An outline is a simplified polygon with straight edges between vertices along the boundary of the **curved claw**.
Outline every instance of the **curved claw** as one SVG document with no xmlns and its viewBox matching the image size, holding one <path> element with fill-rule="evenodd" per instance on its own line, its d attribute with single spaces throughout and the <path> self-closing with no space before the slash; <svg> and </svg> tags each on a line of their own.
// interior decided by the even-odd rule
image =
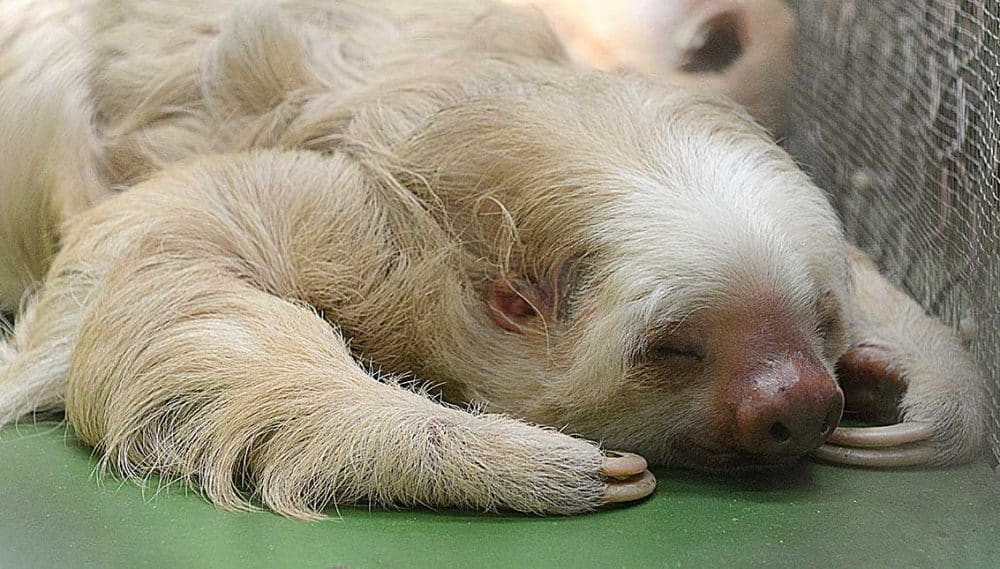
<svg viewBox="0 0 1000 569">
<path fill-rule="evenodd" d="M 612 504 L 636 501 L 644 498 L 652 494 L 656 487 L 656 480 L 654 475 L 647 470 L 630 478 L 610 483 L 605 490 L 602 499 L 605 504 Z"/>
<path fill-rule="evenodd" d="M 935 449 L 929 445 L 921 444 L 891 448 L 856 448 L 825 444 L 813 451 L 812 456 L 828 462 L 853 466 L 872 467 L 902 467 L 926 465 L 931 463 L 935 455 Z"/>
<path fill-rule="evenodd" d="M 647 461 L 642 457 L 636 454 L 613 451 L 607 451 L 602 466 L 601 473 L 605 476 L 616 479 L 626 479 L 641 474 L 648 469 Z"/>
<path fill-rule="evenodd" d="M 902 423 L 881 427 L 849 428 L 837 428 L 828 440 L 828 444 L 842 447 L 877 448 L 893 447 L 928 440 L 936 433 L 932 424 L 912 422 L 914 423 Z"/>
</svg>

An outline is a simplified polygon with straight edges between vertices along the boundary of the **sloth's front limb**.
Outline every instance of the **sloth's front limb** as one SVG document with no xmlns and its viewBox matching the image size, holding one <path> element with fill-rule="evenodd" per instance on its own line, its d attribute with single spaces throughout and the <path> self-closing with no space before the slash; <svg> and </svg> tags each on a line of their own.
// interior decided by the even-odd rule
<svg viewBox="0 0 1000 569">
<path fill-rule="evenodd" d="M 324 506 L 357 502 L 405 506 L 416 505 L 566 514 L 590 511 L 606 502 L 638 499 L 652 492 L 654 482 L 639 457 L 607 457 L 592 443 L 497 415 L 478 415 L 442 405 L 390 381 L 379 382 L 358 366 L 341 336 L 309 308 L 268 295 L 211 266 L 148 259 L 118 263 L 85 315 L 69 375 L 67 417 L 81 439 L 99 449 L 107 466 L 130 477 L 158 473 L 198 483 L 210 500 L 223 508 L 248 508 L 254 500 L 280 514 L 297 518 L 315 518 Z"/>
<path fill-rule="evenodd" d="M 9 338 L 6 330 L 0 330 L 0 427 L 10 424 L 37 412 L 54 411 L 61 407 L 63 397 L 65 372 L 72 347 L 59 335 L 66 327 L 61 320 L 52 318 L 42 319 L 36 318 L 38 303 L 34 301 L 21 315 L 17 330 L 10 333 Z M 0 322 L 0 326 L 7 326 L 6 322 Z"/>
<path fill-rule="evenodd" d="M 14 329 L 7 335 L 5 330 L 0 330 L 0 427 L 40 412 L 60 411 L 63 407 L 66 379 L 80 317 L 80 306 L 86 303 L 96 277 L 93 272 L 77 267 L 74 271 L 51 270 L 47 284 L 19 313 Z"/>
<path fill-rule="evenodd" d="M 850 335 L 851 348 L 838 364 L 838 376 L 845 393 L 845 416 L 888 426 L 873 428 L 840 428 L 816 454 L 825 460 L 861 466 L 899 466 L 951 464 L 973 460 L 983 448 L 987 410 L 985 388 L 980 374 L 957 334 L 935 318 L 928 316 L 914 300 L 886 280 L 863 253 L 854 249 L 852 253 L 852 275 L 855 287 Z"/>
</svg>

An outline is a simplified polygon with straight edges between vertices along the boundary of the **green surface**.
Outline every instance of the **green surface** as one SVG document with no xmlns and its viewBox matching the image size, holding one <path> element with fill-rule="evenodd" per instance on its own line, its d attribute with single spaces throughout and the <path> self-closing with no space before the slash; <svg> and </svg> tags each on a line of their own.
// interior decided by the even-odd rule
<svg viewBox="0 0 1000 569">
<path fill-rule="evenodd" d="M 54 423 L 0 430 L 0 568 L 283 567 L 308 568 L 353 567 L 796 567 L 1000 567 L 1000 482 L 985 465 L 933 472 L 870 472 L 806 464 L 802 469 L 767 479 L 725 480 L 684 472 L 658 472 L 660 486 L 652 499 L 636 506 L 574 518 L 475 515 L 456 512 L 372 511 L 362 508 L 342 508 L 338 520 L 310 523 L 288 521 L 268 513 L 233 513 L 217 511 L 196 494 L 178 489 L 157 492 L 155 483 L 145 489 L 108 479 L 100 483 L 94 475 L 95 460 L 59 426 Z"/>
</svg>

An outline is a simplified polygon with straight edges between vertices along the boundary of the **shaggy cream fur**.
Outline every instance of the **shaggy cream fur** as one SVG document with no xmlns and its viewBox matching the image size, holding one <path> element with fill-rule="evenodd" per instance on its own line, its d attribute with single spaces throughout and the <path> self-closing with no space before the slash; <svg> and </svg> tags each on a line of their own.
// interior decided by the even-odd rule
<svg viewBox="0 0 1000 569">
<path fill-rule="evenodd" d="M 21 308 L 16 330 L 0 351 L 0 425 L 42 409 L 62 409 L 81 440 L 97 448 L 106 465 L 131 478 L 154 472 L 195 482 L 222 508 L 247 508 L 255 500 L 284 515 L 309 519 L 327 504 L 352 501 L 576 514 L 600 506 L 617 483 L 599 444 L 640 452 L 651 461 L 723 469 L 748 466 L 733 450 L 725 387 L 738 380 L 716 355 L 730 349 L 716 341 L 736 328 L 752 336 L 758 314 L 780 313 L 788 335 L 829 373 L 849 345 L 877 341 L 906 375 L 905 419 L 934 424 L 933 463 L 948 463 L 973 458 L 982 442 L 983 390 L 956 337 L 859 261 L 853 263 L 857 288 L 850 287 L 848 247 L 829 203 L 766 134 L 732 103 L 635 77 L 584 71 L 569 64 L 556 37 L 533 14 L 469 0 L 338 2 L 295 0 L 279 3 L 8 0 L 0 6 L 0 303 Z M 751 348 L 732 356 L 760 367 L 771 361 Z M 39 292 L 23 302 L 47 270 Z"/>
</svg>

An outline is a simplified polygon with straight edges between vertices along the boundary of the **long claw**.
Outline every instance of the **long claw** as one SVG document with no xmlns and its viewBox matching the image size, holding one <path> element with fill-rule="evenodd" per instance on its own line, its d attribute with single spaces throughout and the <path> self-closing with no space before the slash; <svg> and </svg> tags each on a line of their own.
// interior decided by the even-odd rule
<svg viewBox="0 0 1000 569">
<path fill-rule="evenodd" d="M 936 433 L 933 425 L 926 423 L 902 423 L 881 427 L 851 428 L 837 428 L 828 440 L 828 444 L 844 447 L 871 448 L 882 448 L 899 446 L 930 439 Z"/>
<path fill-rule="evenodd" d="M 626 479 L 643 473 L 648 467 L 647 462 L 644 458 L 636 454 L 613 451 L 607 451 L 602 467 L 602 474 L 610 478 L 619 479 Z"/>
<path fill-rule="evenodd" d="M 612 504 L 636 501 L 644 498 L 652 494 L 656 487 L 656 480 L 653 474 L 648 471 L 643 471 L 642 473 L 627 479 L 613 482 L 608 485 L 603 494 L 603 500 L 605 504 Z"/>
<path fill-rule="evenodd" d="M 926 465 L 931 463 L 935 455 L 935 451 L 933 447 L 923 444 L 892 448 L 856 448 L 825 444 L 813 451 L 812 456 L 828 462 L 854 466 L 871 467 L 902 467 Z"/>
</svg>

